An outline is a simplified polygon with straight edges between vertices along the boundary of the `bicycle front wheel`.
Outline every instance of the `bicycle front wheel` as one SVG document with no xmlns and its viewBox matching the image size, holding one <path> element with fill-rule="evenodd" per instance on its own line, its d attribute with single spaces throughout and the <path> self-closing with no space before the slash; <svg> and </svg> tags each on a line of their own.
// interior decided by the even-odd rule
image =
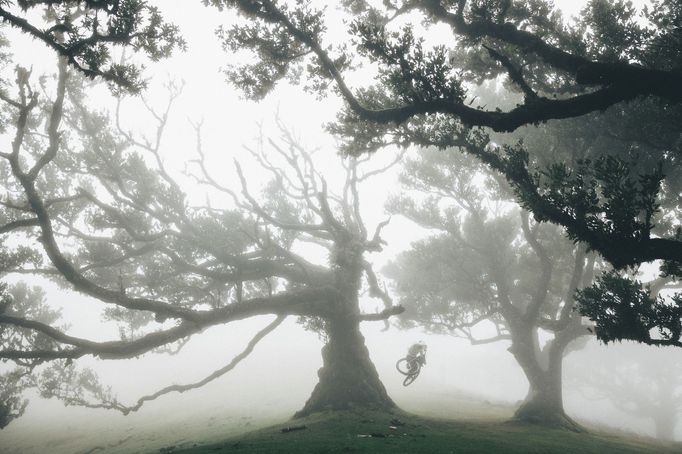
<svg viewBox="0 0 682 454">
<path fill-rule="evenodd" d="M 396 368 L 401 374 L 405 375 L 409 375 L 410 373 L 408 366 L 408 362 L 407 358 L 402 358 L 396 362 Z"/>
</svg>

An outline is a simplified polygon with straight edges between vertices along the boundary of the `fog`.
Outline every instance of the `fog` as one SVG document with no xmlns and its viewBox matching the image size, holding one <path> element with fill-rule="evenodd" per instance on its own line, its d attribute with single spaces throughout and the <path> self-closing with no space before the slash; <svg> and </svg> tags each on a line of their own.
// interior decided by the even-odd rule
<svg viewBox="0 0 682 454">
<path fill-rule="evenodd" d="M 111 410 L 65 406 L 56 399 L 42 399 L 34 390 L 26 394 L 30 401 L 25 414 L 0 431 L 0 452 L 15 453 L 157 452 L 164 447 L 184 447 L 220 441 L 230 436 L 274 424 L 283 424 L 305 404 L 317 382 L 324 342 L 315 332 L 303 330 L 296 316 L 289 316 L 284 323 L 266 336 L 232 371 L 198 389 L 168 394 L 145 403 L 140 410 L 127 415 Z M 243 167 L 252 194 L 259 194 L 270 176 L 259 167 L 245 147 L 257 149 L 259 140 L 280 140 L 279 120 L 309 149 L 316 149 L 314 160 L 332 190 L 342 191 L 344 182 L 335 139 L 325 132 L 324 125 L 334 120 L 343 103 L 335 95 L 321 100 L 285 83 L 259 103 L 243 99 L 226 81 L 220 69 L 230 58 L 215 38 L 214 29 L 230 21 L 230 13 L 219 14 L 197 2 L 154 0 L 167 19 L 179 25 L 189 49 L 149 65 L 144 72 L 150 83 L 143 100 L 159 112 L 165 107 L 168 80 L 184 86 L 172 108 L 159 149 L 166 166 L 183 185 L 190 201 L 202 204 L 208 191 L 183 173 L 189 161 L 197 158 L 194 124 L 202 123 L 201 141 L 211 175 L 237 192 L 240 184 L 232 160 L 237 159 Z M 401 409 L 425 416 L 468 421 L 507 421 L 528 392 L 528 380 L 509 350 L 510 340 L 474 346 L 465 338 L 402 326 L 399 322 L 363 321 L 361 327 L 371 359 L 389 395 Z M 682 366 L 682 352 L 678 347 L 657 348 L 628 342 L 604 345 L 590 337 L 583 347 L 565 356 L 563 371 L 565 413 L 592 430 L 645 439 L 661 437 L 655 425 L 656 409 L 645 411 L 638 402 L 648 400 L 626 393 L 658 393 L 657 375 L 645 373 L 664 364 L 672 366 L 668 400 L 678 399 L 676 417 L 682 416 Z M 132 405 L 141 397 L 170 385 L 197 382 L 228 363 L 275 317 L 263 315 L 208 328 L 193 336 L 177 354 L 146 354 L 134 359 L 100 360 L 87 355 L 76 361 L 79 367 L 92 368 L 123 405 Z M 399 169 L 398 165 L 359 186 L 362 217 L 369 232 L 390 217 L 382 232 L 384 249 L 366 255 L 390 294 L 396 285 L 381 274 L 383 269 L 414 242 L 434 233 L 400 216 L 391 216 L 385 208 L 386 198 L 400 194 Z M 3 279 L 9 283 L 25 281 L 44 288 L 48 306 L 59 310 L 70 335 L 98 341 L 119 340 L 118 325 L 100 319 L 105 304 L 42 278 L 12 274 Z M 33 74 L 54 73 L 55 57 L 47 48 L 16 31 L 5 27 L 15 63 L 33 69 Z M 125 97 L 121 106 L 122 128 L 153 140 L 156 123 L 139 97 Z M 427 362 L 416 382 L 403 387 L 404 376 L 396 371 L 396 361 L 405 356 L 409 347 L 420 340 L 428 345 Z M 117 101 L 101 83 L 89 91 L 91 106 L 114 112 Z M 309 261 L 326 265 L 328 257 L 316 247 L 298 243 L 293 247 Z M 399 150 L 387 148 L 364 165 L 370 171 L 393 161 Z M 384 304 L 366 292 L 359 298 L 364 313 L 379 313 Z M 567 15 L 576 14 L 587 1 L 562 0 L 557 2 Z M 495 336 L 493 324 L 482 324 L 475 329 L 479 337 Z M 210 203 L 221 208 L 232 203 L 212 193 Z M 674 426 L 672 440 L 682 441 L 682 422 Z M 12 137 L 6 133 L 2 136 L 3 148 L 9 147 Z M 551 337 L 548 332 L 540 330 L 541 344 Z M 607 371 L 622 371 L 620 379 L 611 378 Z M 2 362 L 0 372 L 9 370 L 11 365 Z M 418 156 L 418 151 L 410 150 L 409 156 Z"/>
<path fill-rule="evenodd" d="M 164 396 L 143 406 L 139 412 L 125 416 L 113 411 L 67 407 L 55 400 L 45 400 L 34 394 L 25 415 L 5 428 L 0 435 L 4 452 L 89 452 L 97 446 L 106 447 L 106 452 L 129 452 L 143 448 L 151 452 L 167 446 L 184 446 L 220 440 L 233 434 L 285 421 L 302 406 L 317 381 L 317 369 L 321 366 L 320 349 L 323 345 L 315 334 L 302 330 L 292 319 L 259 343 L 255 351 L 233 371 L 200 389 Z M 382 331 L 382 327 L 365 324 L 363 331 L 371 356 L 390 395 L 402 409 L 430 416 L 471 420 L 504 420 L 511 416 L 515 405 L 524 398 L 528 386 L 523 374 L 503 343 L 471 347 L 464 339 L 426 334 L 416 329 Z M 84 359 L 83 364 L 96 370 L 126 404 L 169 384 L 197 381 L 228 362 L 254 333 L 266 324 L 271 317 L 258 318 L 211 329 L 194 338 L 177 356 L 147 355 L 137 360 L 103 361 Z M 587 349 L 569 355 L 565 362 L 565 408 L 573 418 L 598 430 L 655 437 L 654 421 L 625 411 L 605 397 L 584 390 L 584 373 L 595 369 L 600 362 L 635 364 L 654 349 L 660 363 L 680 363 L 679 353 L 673 350 L 633 345 L 602 346 L 592 341 Z M 428 363 L 416 381 L 408 387 L 401 386 L 403 377 L 395 371 L 395 361 L 404 355 L 408 346 L 421 339 L 428 344 Z M 58 302 L 68 298 L 68 306 L 83 302 L 53 288 L 49 294 Z M 654 389 L 653 377 L 644 377 L 636 384 L 645 395 Z M 675 439 L 682 439 L 682 428 L 675 429 Z M 611 384 L 600 383 L 603 390 Z"/>
</svg>

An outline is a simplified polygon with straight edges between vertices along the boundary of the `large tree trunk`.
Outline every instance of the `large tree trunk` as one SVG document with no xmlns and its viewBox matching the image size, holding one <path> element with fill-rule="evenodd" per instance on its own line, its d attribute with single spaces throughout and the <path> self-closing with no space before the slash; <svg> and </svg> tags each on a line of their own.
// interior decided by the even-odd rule
<svg viewBox="0 0 682 454">
<path fill-rule="evenodd" d="M 369 356 L 357 319 L 340 318 L 327 321 L 327 329 L 328 341 L 322 350 L 323 364 L 322 368 L 318 370 L 319 381 L 305 405 L 295 416 L 300 417 L 316 412 L 327 410 L 344 410 L 360 408 L 367 408 L 384 410 L 395 408 L 395 404 L 388 395 Z"/>
<path fill-rule="evenodd" d="M 318 371 L 319 381 L 305 405 L 295 416 L 300 417 L 315 412 L 330 410 L 345 410 L 359 408 L 367 408 L 384 410 L 396 407 L 388 395 L 369 356 L 364 339 L 360 331 L 359 312 L 359 294 L 362 272 L 362 250 L 356 250 L 350 242 L 346 247 L 339 246 L 332 259 L 336 269 L 334 276 L 334 285 L 341 296 L 325 320 L 325 329 L 328 343 L 322 348 L 323 367 Z"/>
<path fill-rule="evenodd" d="M 572 430 L 576 430 L 580 427 L 566 415 L 564 410 L 562 397 L 561 380 L 553 376 L 548 371 L 529 379 L 529 390 L 527 396 L 516 411 L 514 417 L 515 420 L 536 424 L 551 426 L 564 427 Z"/>
<path fill-rule="evenodd" d="M 535 329 L 531 329 L 526 335 L 516 335 L 510 350 L 521 366 L 529 382 L 529 390 L 526 397 L 514 414 L 514 420 L 526 423 L 565 428 L 575 431 L 583 431 L 582 427 L 566 415 L 563 404 L 562 381 L 562 363 L 565 344 L 561 342 L 552 341 L 545 351 L 541 352 L 537 344 L 537 333 Z M 541 355 L 546 355 L 543 361 Z"/>
</svg>

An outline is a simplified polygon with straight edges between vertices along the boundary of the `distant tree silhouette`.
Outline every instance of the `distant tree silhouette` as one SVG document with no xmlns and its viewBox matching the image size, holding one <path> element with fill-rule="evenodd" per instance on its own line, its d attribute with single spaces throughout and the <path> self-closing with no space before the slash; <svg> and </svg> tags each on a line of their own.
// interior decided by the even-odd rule
<svg viewBox="0 0 682 454">
<path fill-rule="evenodd" d="M 384 271 L 394 280 L 399 301 L 407 308 L 403 319 L 408 326 L 417 325 L 429 331 L 463 337 L 475 345 L 508 340 L 510 350 L 529 382 L 528 395 L 514 415 L 517 420 L 581 430 L 564 412 L 562 392 L 562 362 L 565 355 L 579 345 L 574 341 L 591 333 L 575 308 L 574 291 L 590 283 L 594 274 L 600 267 L 594 254 L 586 254 L 584 247 L 567 241 L 558 227 L 533 223 L 526 212 L 510 206 L 508 189 L 489 178 L 480 164 L 469 156 L 430 149 L 422 151 L 417 158 L 407 160 L 402 175 L 405 195 L 393 201 L 391 208 L 432 232 L 427 238 L 416 242 Z M 552 334 L 550 340 L 543 342 L 540 329 Z M 497 334 L 480 334 L 486 327 Z"/>
<path fill-rule="evenodd" d="M 571 388 L 577 391 L 589 400 L 605 400 L 618 409 L 637 419 L 648 419 L 653 422 L 655 435 L 659 439 L 670 441 L 674 440 L 676 427 L 682 414 L 682 383 L 679 378 L 682 365 L 673 349 L 655 348 L 622 344 L 600 352 L 588 352 L 576 355 L 576 367 L 567 367 L 567 375 Z"/>
</svg>

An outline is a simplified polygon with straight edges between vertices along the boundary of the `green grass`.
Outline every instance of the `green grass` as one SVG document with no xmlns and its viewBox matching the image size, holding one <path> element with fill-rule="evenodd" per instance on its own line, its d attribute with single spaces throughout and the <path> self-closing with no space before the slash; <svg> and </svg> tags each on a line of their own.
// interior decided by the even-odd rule
<svg viewBox="0 0 682 454">
<path fill-rule="evenodd" d="M 350 453 L 502 453 L 506 454 L 559 453 L 603 454 L 652 453 L 674 452 L 671 448 L 638 440 L 597 433 L 580 433 L 500 422 L 461 421 L 427 418 L 397 411 L 392 414 L 367 411 L 357 412 L 333 412 L 314 415 L 230 438 L 221 443 L 196 447 L 188 450 L 181 451 L 170 448 L 167 452 L 200 453 Z M 306 425 L 306 429 L 282 434 L 281 429 L 290 426 Z M 397 417 L 403 424 L 392 430 L 390 421 Z"/>
</svg>

